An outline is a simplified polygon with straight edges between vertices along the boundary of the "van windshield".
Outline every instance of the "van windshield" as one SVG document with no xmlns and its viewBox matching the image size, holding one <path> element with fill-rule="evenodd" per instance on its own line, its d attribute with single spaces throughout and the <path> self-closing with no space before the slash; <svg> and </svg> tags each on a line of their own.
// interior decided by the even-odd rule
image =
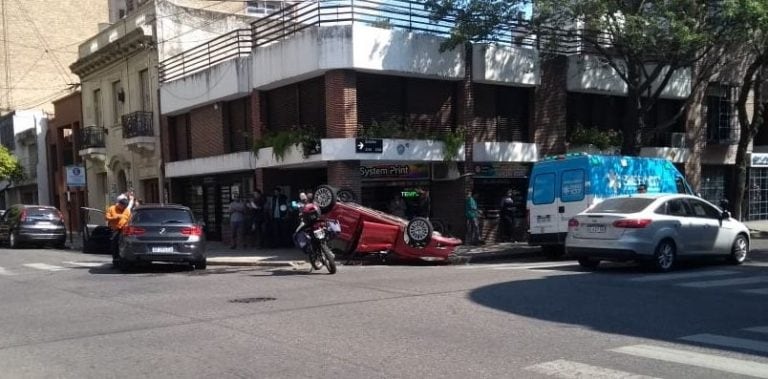
<svg viewBox="0 0 768 379">
<path fill-rule="evenodd" d="M 635 213 L 640 212 L 653 202 L 656 199 L 650 198 L 644 198 L 630 197 L 628 198 L 614 198 L 606 199 L 586 211 L 585 213 L 614 213 L 618 214 Z"/>
</svg>

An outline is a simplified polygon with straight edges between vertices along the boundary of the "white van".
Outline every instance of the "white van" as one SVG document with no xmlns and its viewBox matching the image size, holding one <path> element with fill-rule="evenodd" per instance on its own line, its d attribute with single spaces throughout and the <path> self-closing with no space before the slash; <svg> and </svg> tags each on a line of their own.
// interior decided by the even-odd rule
<svg viewBox="0 0 768 379">
<path fill-rule="evenodd" d="M 530 245 L 541 246 L 545 253 L 553 255 L 560 255 L 564 253 L 564 245 L 570 219 L 593 204 L 605 198 L 636 193 L 641 186 L 645 188 L 647 193 L 681 193 L 692 194 L 690 187 L 683 176 L 671 162 L 665 159 L 640 157 L 592 155 L 584 153 L 575 153 L 548 157 L 534 164 L 530 177 L 526 208 Z"/>
</svg>

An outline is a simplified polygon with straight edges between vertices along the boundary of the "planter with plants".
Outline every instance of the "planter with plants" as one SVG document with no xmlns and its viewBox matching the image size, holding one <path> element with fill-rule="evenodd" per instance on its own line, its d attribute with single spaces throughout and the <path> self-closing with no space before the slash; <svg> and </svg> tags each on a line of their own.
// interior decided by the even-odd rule
<svg viewBox="0 0 768 379">
<path fill-rule="evenodd" d="M 579 125 L 569 134 L 568 141 L 568 152 L 585 152 L 592 153 L 613 154 L 618 150 L 622 143 L 622 136 L 620 132 L 614 129 L 602 130 L 594 127 L 588 128 Z"/>
<path fill-rule="evenodd" d="M 258 159 L 260 149 L 271 147 L 275 159 L 279 161 L 283 160 L 291 148 L 301 149 L 302 156 L 306 159 L 309 155 L 320 154 L 320 134 L 315 128 L 303 126 L 275 131 L 269 131 L 260 139 L 254 141 L 253 152 Z"/>
</svg>

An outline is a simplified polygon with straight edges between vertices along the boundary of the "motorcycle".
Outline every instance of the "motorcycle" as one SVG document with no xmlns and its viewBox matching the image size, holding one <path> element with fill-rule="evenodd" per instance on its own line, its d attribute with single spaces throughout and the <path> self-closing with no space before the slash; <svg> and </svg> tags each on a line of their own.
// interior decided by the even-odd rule
<svg viewBox="0 0 768 379">
<path fill-rule="evenodd" d="M 340 223 L 336 220 L 320 220 L 318 216 L 312 215 L 318 212 L 310 207 L 306 207 L 302 211 L 303 226 L 299 228 L 295 235 L 296 244 L 304 251 L 311 266 L 315 270 L 319 270 L 323 267 L 327 268 L 329 274 L 335 274 L 337 270 L 335 260 L 335 256 L 328 243 L 339 234 L 341 230 Z"/>
</svg>

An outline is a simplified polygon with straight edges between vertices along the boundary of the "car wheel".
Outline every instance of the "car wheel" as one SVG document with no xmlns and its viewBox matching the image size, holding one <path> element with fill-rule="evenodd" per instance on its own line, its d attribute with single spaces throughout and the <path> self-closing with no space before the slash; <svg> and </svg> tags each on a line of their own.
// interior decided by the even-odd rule
<svg viewBox="0 0 768 379">
<path fill-rule="evenodd" d="M 131 263 L 123 259 L 118 258 L 117 266 L 120 271 L 125 272 L 129 272 L 133 270 L 135 266 Z"/>
<path fill-rule="evenodd" d="M 598 267 L 600 263 L 600 260 L 588 258 L 578 258 L 578 262 L 580 266 L 584 268 L 593 269 Z"/>
<path fill-rule="evenodd" d="M 731 250 L 731 253 L 729 257 L 729 262 L 736 265 L 741 264 L 745 261 L 749 250 L 749 244 L 747 239 L 744 235 L 740 234 L 736 238 L 733 243 Z"/>
<path fill-rule="evenodd" d="M 412 245 L 426 245 L 431 239 L 434 228 L 428 219 L 421 217 L 417 217 L 408 222 L 405 233 L 407 238 L 407 242 Z"/>
<path fill-rule="evenodd" d="M 66 247 L 66 243 L 64 242 L 56 242 L 54 245 L 55 248 L 58 249 L 65 249 Z"/>
<path fill-rule="evenodd" d="M 337 193 L 337 197 L 339 201 L 344 202 L 356 202 L 357 200 L 355 193 L 350 189 L 340 189 Z"/>
<path fill-rule="evenodd" d="M 654 268 L 658 271 L 663 272 L 667 272 L 671 270 L 674 266 L 676 259 L 676 247 L 673 241 L 669 239 L 663 239 L 658 245 L 655 251 L 654 258 Z"/>
<path fill-rule="evenodd" d="M 334 206 L 337 199 L 337 194 L 335 189 L 329 186 L 325 185 L 321 185 L 315 190 L 314 197 L 314 201 L 320 208 L 323 213 L 327 212 Z"/>
<path fill-rule="evenodd" d="M 193 265 L 194 269 L 197 270 L 205 270 L 207 267 L 207 259 L 205 258 L 201 258 L 203 259 L 194 262 Z"/>
<path fill-rule="evenodd" d="M 18 236 L 16 231 L 12 231 L 11 233 L 10 231 L 9 237 L 8 244 L 10 248 L 14 249 L 19 248 Z"/>
</svg>

